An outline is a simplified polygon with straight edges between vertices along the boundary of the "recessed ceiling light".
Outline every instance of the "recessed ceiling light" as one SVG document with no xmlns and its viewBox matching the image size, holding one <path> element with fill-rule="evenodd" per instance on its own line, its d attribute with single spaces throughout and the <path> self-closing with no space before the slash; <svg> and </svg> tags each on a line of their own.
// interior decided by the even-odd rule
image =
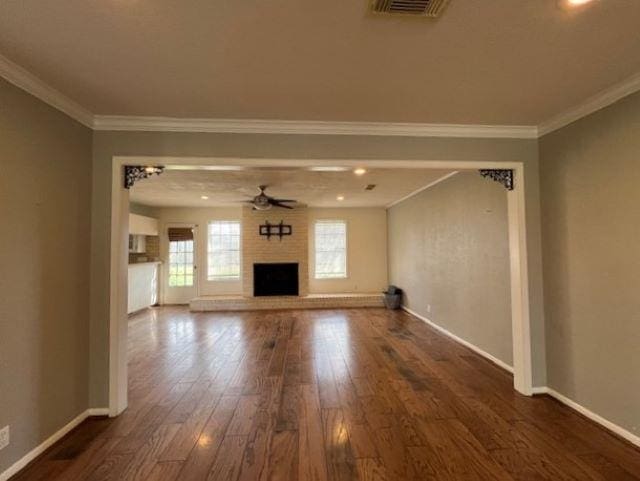
<svg viewBox="0 0 640 481">
<path fill-rule="evenodd" d="M 345 167 L 339 166 L 314 166 L 309 168 L 309 170 L 319 172 L 341 172 L 349 170 Z"/>
<path fill-rule="evenodd" d="M 335 198 L 339 201 L 343 201 L 345 197 L 343 195 L 339 195 Z"/>
<path fill-rule="evenodd" d="M 202 198 L 200 199 L 204 200 L 208 200 L 209 198 L 208 196 L 204 195 L 200 197 Z"/>
<path fill-rule="evenodd" d="M 592 1 L 593 0 L 567 0 L 567 3 L 573 6 L 576 6 L 583 5 Z"/>
<path fill-rule="evenodd" d="M 367 172 L 366 169 L 362 168 L 356 168 L 353 173 L 359 176 L 363 175 Z"/>
</svg>

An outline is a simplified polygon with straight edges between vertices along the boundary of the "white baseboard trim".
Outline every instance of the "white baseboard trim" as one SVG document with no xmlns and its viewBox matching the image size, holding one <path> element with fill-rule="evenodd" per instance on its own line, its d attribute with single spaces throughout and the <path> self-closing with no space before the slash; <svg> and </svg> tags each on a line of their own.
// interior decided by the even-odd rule
<svg viewBox="0 0 640 481">
<path fill-rule="evenodd" d="M 0 475 L 0 481 L 6 481 L 27 466 L 31 462 L 90 416 L 97 416 L 108 415 L 109 410 L 105 408 L 94 408 L 84 411 L 44 441 L 39 445 L 33 449 L 3 472 Z"/>
<path fill-rule="evenodd" d="M 545 386 L 540 386 L 542 387 L 533 387 L 532 390 L 532 395 L 538 395 L 547 394 L 549 393 L 549 389 Z"/>
<path fill-rule="evenodd" d="M 628 441 L 634 445 L 640 447 L 640 436 L 637 435 L 593 412 L 587 408 L 549 387 L 539 387 L 534 389 L 534 394 L 547 394 L 572 409 L 617 435 Z"/>
<path fill-rule="evenodd" d="M 498 366 L 512 374 L 514 371 L 513 367 L 483 350 L 471 343 L 459 337 L 435 323 L 429 319 L 423 316 L 403 305 L 400 307 L 410 314 L 428 324 L 436 330 L 480 355 L 484 357 Z"/>
<path fill-rule="evenodd" d="M 87 410 L 88 414 L 88 417 L 92 417 L 109 416 L 110 412 L 109 408 L 91 408 Z"/>
<path fill-rule="evenodd" d="M 532 387 L 532 395 L 541 395 L 546 394 L 556 399 L 563 404 L 576 411 L 615 434 L 621 437 L 636 446 L 640 447 L 640 436 L 639 436 L 612 422 L 606 419 L 558 392 L 553 389 L 546 386 Z M 443 328 L 439 326 L 429 319 L 404 306 L 401 306 L 405 311 L 428 324 L 435 329 L 445 335 L 491 361 L 509 372 L 513 372 L 513 368 L 502 361 L 498 359 L 474 345 L 462 339 Z"/>
</svg>

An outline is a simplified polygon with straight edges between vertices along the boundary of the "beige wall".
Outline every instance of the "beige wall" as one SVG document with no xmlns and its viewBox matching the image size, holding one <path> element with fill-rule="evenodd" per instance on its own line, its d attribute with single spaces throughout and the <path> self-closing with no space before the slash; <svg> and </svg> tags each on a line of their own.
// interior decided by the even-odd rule
<svg viewBox="0 0 640 481">
<path fill-rule="evenodd" d="M 158 217 L 159 208 L 157 207 L 134 203 L 135 202 L 130 202 L 129 207 L 129 212 L 133 214 L 141 215 L 154 218 Z"/>
<path fill-rule="evenodd" d="M 541 163 L 545 289 L 547 326 L 548 381 L 550 387 L 600 415 L 624 427 L 636 435 L 640 435 L 640 106 L 640 94 L 636 94 L 542 138 L 540 145 Z"/>
<path fill-rule="evenodd" d="M 509 365 L 513 365 L 507 201 L 507 191 L 499 184 L 483 178 L 476 172 L 462 172 L 388 209 L 389 239 L 389 270 L 390 282 L 405 290 L 404 304 L 409 308 Z"/>
<path fill-rule="evenodd" d="M 387 285 L 387 229 L 386 210 L 382 208 L 309 208 L 309 293 L 341 293 L 356 292 L 369 293 L 382 291 Z M 347 279 L 315 279 L 314 234 L 314 227 L 316 220 L 344 220 L 347 224 Z"/>
<path fill-rule="evenodd" d="M 432 160 L 495 162 L 524 162 L 526 177 L 526 217 L 529 270 L 530 314 L 533 343 L 536 347 L 533 352 L 534 385 L 545 385 L 544 332 L 540 238 L 538 166 L 537 140 L 500 139 L 426 138 L 366 136 L 240 134 L 162 132 L 114 132 L 98 131 L 94 133 L 93 154 L 91 296 L 91 402 L 93 406 L 104 406 L 108 402 L 110 243 L 112 160 L 114 156 L 179 156 L 200 157 L 204 156 L 291 159 L 311 158 L 329 162 L 333 159 Z"/>
<path fill-rule="evenodd" d="M 167 229 L 169 225 L 192 224 L 197 226 L 195 231 L 196 241 L 196 260 L 198 280 L 198 287 L 200 295 L 238 295 L 242 293 L 241 281 L 208 281 L 207 276 L 207 264 L 208 222 L 216 220 L 241 220 L 241 207 L 180 208 L 156 208 L 155 211 L 159 220 L 160 230 L 160 245 L 161 259 L 163 263 L 161 268 L 162 276 L 161 284 L 163 289 L 161 296 L 164 300 L 164 291 L 167 287 L 168 278 L 165 267 L 168 261 L 168 244 Z"/>
<path fill-rule="evenodd" d="M 74 418 L 88 408 L 89 272 L 91 181 L 91 132 L 58 111 L 0 79 L 0 273 L 0 420 L 0 427 L 11 425 L 11 444 L 0 452 L 0 473 Z"/>
<path fill-rule="evenodd" d="M 206 277 L 207 241 L 207 223 L 213 220 L 243 220 L 243 257 L 251 264 L 258 261 L 256 256 L 247 257 L 246 249 L 251 245 L 247 242 L 250 233 L 253 246 L 271 248 L 270 252 L 263 252 L 270 262 L 283 261 L 282 252 L 288 255 L 291 251 L 291 243 L 306 251 L 304 255 L 300 252 L 294 261 L 302 261 L 308 268 L 301 268 L 301 296 L 303 291 L 311 293 L 378 292 L 384 289 L 387 283 L 386 209 L 379 208 L 304 208 L 308 219 L 308 228 L 295 226 L 294 235 L 289 238 L 267 240 L 257 235 L 257 225 L 265 220 L 275 223 L 288 219 L 288 211 L 281 210 L 262 213 L 250 211 L 255 221 L 249 222 L 242 218 L 242 207 L 182 208 L 155 208 L 151 211 L 145 206 L 135 206 L 138 211 L 155 215 L 159 220 L 161 228 L 161 243 L 162 261 L 167 262 L 168 245 L 165 233 L 169 224 L 191 223 L 199 226 L 196 231 L 197 241 L 196 261 L 199 269 L 198 279 L 200 295 L 239 295 L 243 293 L 242 281 L 208 281 Z M 315 280 L 313 266 L 313 222 L 320 219 L 342 219 L 348 222 L 348 279 Z M 308 273 L 308 288 L 304 286 L 303 273 Z M 306 233 L 300 237 L 300 227 Z M 252 282 L 249 274 L 247 287 Z M 166 284 L 165 274 L 162 283 Z"/>
<path fill-rule="evenodd" d="M 550 361 L 548 385 L 637 434 L 640 402 L 637 389 L 638 347 L 638 263 L 637 160 L 640 93 L 540 139 L 540 173 L 538 163 L 538 142 L 534 140 L 187 133 L 139 132 L 96 132 L 92 132 L 0 79 L 0 208 L 3 221 L 2 268 L 13 275 L 0 280 L 1 301 L 0 350 L 0 425 L 12 424 L 12 446 L 0 452 L 0 471 L 86 407 L 86 378 L 89 373 L 89 406 L 102 408 L 108 403 L 111 164 L 114 155 L 251 157 L 256 158 L 374 159 L 524 162 L 526 182 L 526 210 L 531 324 L 534 349 L 534 385 L 546 385 L 545 351 Z M 543 181 L 546 310 L 543 306 L 539 172 Z M 90 284 L 90 329 L 86 327 L 87 291 Z M 548 318 L 548 349 L 545 349 L 545 313 Z M 89 284 L 87 269 L 89 244 L 91 249 Z M 85 162 L 93 145 L 91 169 Z M 91 223 L 91 242 L 85 237 Z M 91 221 L 86 206 L 91 202 Z"/>
</svg>

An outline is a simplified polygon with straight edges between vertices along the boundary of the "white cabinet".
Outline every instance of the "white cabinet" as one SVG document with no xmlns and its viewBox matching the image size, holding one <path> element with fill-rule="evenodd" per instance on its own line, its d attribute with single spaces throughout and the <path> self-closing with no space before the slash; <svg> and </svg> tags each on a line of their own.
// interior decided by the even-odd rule
<svg viewBox="0 0 640 481">
<path fill-rule="evenodd" d="M 129 234 L 134 235 L 140 235 L 155 236 L 159 235 L 158 220 L 150 217 L 129 213 Z"/>
<path fill-rule="evenodd" d="M 128 308 L 127 312 L 131 313 L 148 307 L 158 303 L 160 266 L 158 262 L 147 262 L 149 263 L 130 264 L 128 268 Z"/>
</svg>

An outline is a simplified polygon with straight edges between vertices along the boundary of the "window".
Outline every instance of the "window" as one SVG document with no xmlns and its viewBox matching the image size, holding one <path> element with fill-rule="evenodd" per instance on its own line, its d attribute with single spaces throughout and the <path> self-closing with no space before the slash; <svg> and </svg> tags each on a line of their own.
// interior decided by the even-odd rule
<svg viewBox="0 0 640 481">
<path fill-rule="evenodd" d="M 240 221 L 212 221 L 208 227 L 208 269 L 207 276 L 208 280 L 236 280 L 240 278 Z"/>
<path fill-rule="evenodd" d="M 189 287 L 194 285 L 194 240 L 169 240 L 169 287 Z"/>
<path fill-rule="evenodd" d="M 319 279 L 336 278 L 347 278 L 347 268 L 346 249 L 347 245 L 346 232 L 346 222 L 338 220 L 334 221 L 322 220 L 315 223 L 315 278 Z"/>
</svg>

